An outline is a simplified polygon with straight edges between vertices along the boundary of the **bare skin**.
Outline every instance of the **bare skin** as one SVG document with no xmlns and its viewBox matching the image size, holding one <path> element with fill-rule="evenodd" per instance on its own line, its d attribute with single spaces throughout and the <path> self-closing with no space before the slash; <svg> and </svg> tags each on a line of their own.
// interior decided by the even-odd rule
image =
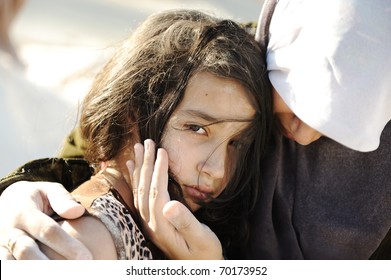
<svg viewBox="0 0 391 280">
<path fill-rule="evenodd" d="M 274 112 L 279 121 L 283 135 L 297 142 L 302 145 L 307 145 L 319 139 L 322 135 L 321 133 L 309 126 L 300 119 L 296 115 L 287 105 L 274 88 L 273 91 Z"/>
</svg>

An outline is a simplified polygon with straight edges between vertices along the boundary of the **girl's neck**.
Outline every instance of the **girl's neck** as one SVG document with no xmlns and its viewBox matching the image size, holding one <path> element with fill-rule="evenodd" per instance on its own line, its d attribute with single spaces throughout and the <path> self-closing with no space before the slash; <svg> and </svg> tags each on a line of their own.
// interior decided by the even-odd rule
<svg viewBox="0 0 391 280">
<path fill-rule="evenodd" d="M 126 162 L 129 160 L 134 160 L 134 152 L 132 148 L 134 144 L 129 142 L 125 146 L 120 152 L 118 156 L 109 161 L 102 163 L 101 168 L 101 172 L 105 171 L 110 177 L 113 182 L 109 181 L 113 187 L 120 193 L 126 203 L 127 206 L 133 210 L 134 210 L 133 195 L 132 186 L 130 177 L 129 172 L 127 168 Z"/>
<path fill-rule="evenodd" d="M 109 183 L 111 187 L 112 188 L 119 193 L 127 207 L 131 212 L 136 213 L 133 200 L 132 186 L 130 184 L 125 178 L 122 173 L 118 168 L 110 166 L 108 166 L 101 170 L 98 174 L 101 174 Z"/>
</svg>

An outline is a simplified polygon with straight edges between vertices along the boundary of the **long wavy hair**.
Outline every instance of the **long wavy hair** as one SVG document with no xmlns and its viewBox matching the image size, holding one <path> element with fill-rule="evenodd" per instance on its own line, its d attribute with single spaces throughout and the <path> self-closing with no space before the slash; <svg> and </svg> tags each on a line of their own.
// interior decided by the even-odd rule
<svg viewBox="0 0 391 280">
<path fill-rule="evenodd" d="M 247 144 L 241 147 L 240 158 L 236 158 L 231 178 L 226 188 L 218 198 L 202 205 L 201 210 L 197 211 L 196 216 L 216 233 L 225 248 L 238 246 L 248 238 L 247 216 L 253 207 L 261 186 L 260 164 L 272 126 L 272 109 L 271 88 L 267 77 L 264 56 L 254 38 L 236 23 L 230 20 L 223 20 L 199 11 L 191 10 L 170 10 L 151 15 L 146 21 L 139 26 L 129 38 L 125 40 L 96 78 L 90 91 L 86 96 L 83 104 L 80 121 L 82 134 L 86 141 L 86 159 L 93 163 L 110 160 L 119 154 L 128 139 L 134 136 L 134 132 L 136 128 L 142 140 L 151 139 L 159 144 L 164 136 L 165 128 L 170 117 L 183 98 L 187 83 L 194 74 L 205 71 L 238 82 L 247 89 L 248 98 L 256 111 L 256 117 L 246 130 L 241 133 Z"/>
</svg>

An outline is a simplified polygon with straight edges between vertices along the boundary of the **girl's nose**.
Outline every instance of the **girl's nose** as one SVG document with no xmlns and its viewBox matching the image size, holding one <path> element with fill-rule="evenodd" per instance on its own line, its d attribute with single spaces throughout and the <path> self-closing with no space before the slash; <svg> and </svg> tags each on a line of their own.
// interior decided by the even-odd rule
<svg viewBox="0 0 391 280">
<path fill-rule="evenodd" d="M 206 174 L 212 178 L 215 179 L 220 179 L 224 178 L 226 169 L 226 165 L 227 149 L 226 143 L 222 143 L 216 147 L 211 151 L 208 153 L 206 153 L 206 157 L 202 160 L 200 162 L 198 165 L 199 172 L 202 173 Z"/>
</svg>

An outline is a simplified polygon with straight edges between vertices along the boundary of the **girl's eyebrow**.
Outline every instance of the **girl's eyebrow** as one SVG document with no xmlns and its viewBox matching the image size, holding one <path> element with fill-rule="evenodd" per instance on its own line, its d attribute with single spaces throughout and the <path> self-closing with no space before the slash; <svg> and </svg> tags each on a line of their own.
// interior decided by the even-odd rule
<svg viewBox="0 0 391 280">
<path fill-rule="evenodd" d="M 186 117 L 191 117 L 200 118 L 210 123 L 210 124 L 214 124 L 224 122 L 250 122 L 254 120 L 254 118 L 218 118 L 210 115 L 210 114 L 197 110 L 184 110 L 179 112 L 178 113 L 178 114 Z"/>
</svg>

